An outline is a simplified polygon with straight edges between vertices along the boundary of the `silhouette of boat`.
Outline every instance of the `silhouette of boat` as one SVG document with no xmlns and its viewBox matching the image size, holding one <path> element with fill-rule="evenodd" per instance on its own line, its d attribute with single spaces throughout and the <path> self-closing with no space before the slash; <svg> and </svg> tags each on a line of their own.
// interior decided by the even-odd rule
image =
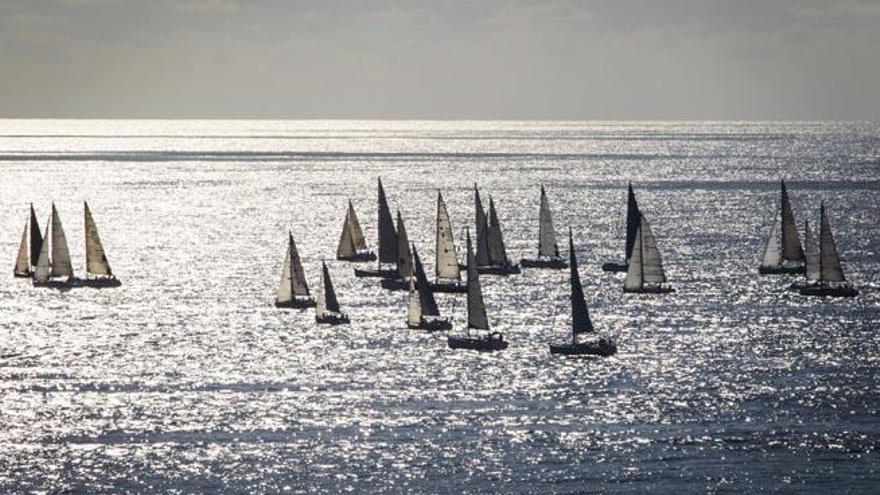
<svg viewBox="0 0 880 495">
<path fill-rule="evenodd" d="M 413 264 L 412 255 L 403 219 L 401 214 L 398 210 L 397 215 L 397 237 L 398 245 L 396 250 L 398 255 L 396 266 L 397 270 L 397 274 L 395 278 L 383 278 L 380 283 L 384 289 L 398 291 L 408 289 L 410 280 L 413 275 Z"/>
<path fill-rule="evenodd" d="M 815 282 L 799 290 L 801 295 L 828 297 L 855 297 L 860 293 L 846 281 L 824 204 L 823 202 L 820 208 L 819 256 L 812 259 L 807 258 L 806 274 L 814 276 Z"/>
<path fill-rule="evenodd" d="M 282 273 L 276 295 L 275 306 L 281 308 L 290 308 L 299 309 L 312 307 L 316 307 L 316 301 L 311 297 L 305 276 L 303 266 L 294 239 L 289 231 L 288 240 L 288 246 L 282 269 Z"/>
<path fill-rule="evenodd" d="M 33 270 L 37 263 L 43 241 L 43 237 L 39 227 L 35 212 L 31 203 L 29 215 L 26 221 L 19 248 L 13 272 L 15 277 L 25 278 L 29 278 L 33 276 Z"/>
<path fill-rule="evenodd" d="M 648 222 L 643 213 L 639 212 L 639 222 L 624 284 L 624 292 L 635 293 L 664 294 L 674 292 L 673 288 L 664 285 L 667 281 L 660 254 L 655 239 Z"/>
<path fill-rule="evenodd" d="M 801 245 L 794 216 L 784 181 L 781 181 L 781 193 L 780 206 L 771 228 L 758 272 L 763 275 L 774 274 L 803 274 L 805 270 L 805 255 Z"/>
<path fill-rule="evenodd" d="M 366 241 L 357 216 L 350 199 L 339 243 L 337 249 L 336 259 L 341 261 L 358 262 L 367 262 L 376 260 L 376 255 L 367 246 Z"/>
<path fill-rule="evenodd" d="M 74 276 L 67 241 L 59 215 L 53 202 L 51 209 L 51 214 L 46 229 L 46 235 L 42 243 L 37 263 L 33 272 L 33 286 L 61 289 L 67 289 L 80 286 L 80 281 Z"/>
<path fill-rule="evenodd" d="M 354 269 L 355 276 L 361 278 L 365 277 L 396 278 L 398 274 L 397 266 L 391 267 L 389 265 L 397 263 L 398 257 L 398 242 L 397 235 L 388 205 L 384 189 L 381 182 L 381 178 L 378 178 L 378 264 L 376 270 L 368 269 Z"/>
<path fill-rule="evenodd" d="M 450 330 L 452 326 L 449 319 L 441 316 L 430 285 L 414 244 L 412 250 L 415 275 L 409 279 L 409 290 L 407 324 L 408 328 L 435 331 Z"/>
<path fill-rule="evenodd" d="M 338 325 L 342 324 L 346 324 L 350 322 L 348 315 L 342 312 L 334 289 L 326 263 L 322 259 L 322 290 L 319 294 L 316 306 L 316 322 L 320 324 Z"/>
<path fill-rule="evenodd" d="M 511 263 L 507 256 L 500 225 L 494 205 L 494 201 L 490 198 L 488 219 L 483 208 L 478 189 L 475 183 L 474 189 L 475 195 L 475 214 L 477 237 L 477 244 L 475 257 L 477 274 L 503 275 L 518 274 L 521 272 L 519 265 Z"/>
<path fill-rule="evenodd" d="M 566 268 L 566 264 L 559 254 L 555 230 L 553 226 L 551 213 L 548 200 L 543 185 L 541 187 L 539 218 L 539 230 L 538 257 L 533 259 L 522 259 L 519 264 L 524 268 L 532 268 L 561 269 Z"/>
<path fill-rule="evenodd" d="M 444 201 L 440 192 L 438 192 L 437 205 L 436 232 L 435 257 L 435 267 L 436 277 L 431 287 L 434 292 L 457 293 L 467 293 L 467 284 L 461 280 L 461 268 L 458 261 L 450 218 Z"/>
<path fill-rule="evenodd" d="M 602 265 L 603 271 L 610 272 L 626 272 L 628 268 L 640 220 L 640 212 L 631 182 L 628 186 L 627 210 L 625 252 L 624 263 L 614 262 L 607 262 Z"/>
<path fill-rule="evenodd" d="M 118 287 L 122 285 L 118 278 L 113 274 L 98 233 L 97 227 L 87 202 L 84 202 L 84 218 L 85 234 L 86 256 L 86 276 L 78 282 L 83 286 L 94 288 L 109 288 Z"/>
</svg>

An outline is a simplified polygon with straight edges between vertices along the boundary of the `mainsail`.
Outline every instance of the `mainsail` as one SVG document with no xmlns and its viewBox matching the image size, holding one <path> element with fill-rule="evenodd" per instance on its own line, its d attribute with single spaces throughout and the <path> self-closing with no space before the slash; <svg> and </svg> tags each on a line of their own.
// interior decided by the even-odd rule
<svg viewBox="0 0 880 495">
<path fill-rule="evenodd" d="M 644 215 L 640 213 L 640 221 L 625 281 L 625 289 L 639 289 L 647 285 L 658 285 L 667 281 L 662 265 L 662 260 L 649 224 Z"/>
<path fill-rule="evenodd" d="M 316 304 L 316 311 L 319 316 L 327 312 L 340 313 L 340 308 L 326 263 L 322 262 L 322 276 L 323 288 L 322 295 L 318 297 L 318 300 Z"/>
<path fill-rule="evenodd" d="M 631 183 L 628 184 L 627 216 L 625 253 L 627 264 L 632 254 L 632 253 L 640 220 L 640 212 Z"/>
<path fill-rule="evenodd" d="M 276 298 L 278 302 L 288 302 L 292 300 L 294 296 L 309 296 L 309 291 L 302 264 L 296 245 L 291 233 L 289 231 L 288 247 L 287 252 L 282 270 L 282 274 L 278 289 Z"/>
<path fill-rule="evenodd" d="M 451 223 L 447 209 L 441 193 L 438 192 L 436 228 L 435 265 L 436 274 L 437 278 L 460 280 L 460 268 L 456 253 Z"/>
<path fill-rule="evenodd" d="M 289 234 L 289 241 L 288 246 L 283 264 L 281 277 L 277 291 L 276 298 L 276 302 L 290 302 L 293 298 L 292 267 L 291 258 L 292 234 Z"/>
<path fill-rule="evenodd" d="M 472 248 L 470 236 L 468 230 L 467 237 L 467 298 L 468 320 L 468 330 L 473 329 L 480 329 L 489 330 L 489 325 L 485 305 L 483 299 L 474 253 Z"/>
<path fill-rule="evenodd" d="M 337 249 L 337 258 L 354 256 L 359 251 L 367 251 L 367 247 L 365 238 L 351 201 L 349 201 L 348 208 L 344 222 L 343 229 Z"/>
<path fill-rule="evenodd" d="M 420 297 L 415 285 L 415 279 L 411 277 L 409 284 L 408 308 L 407 315 L 407 322 L 409 326 L 414 327 L 418 326 L 421 323 L 422 313 Z"/>
<path fill-rule="evenodd" d="M 52 268 L 50 257 L 49 243 L 50 239 L 51 218 L 46 227 L 46 237 L 42 243 L 41 250 L 38 256 L 38 260 L 34 270 L 34 282 L 47 282 L 51 276 Z"/>
<path fill-rule="evenodd" d="M 539 247 L 538 252 L 539 256 L 548 257 L 559 257 L 559 252 L 557 242 L 556 244 L 555 230 L 553 226 L 551 213 L 548 200 L 542 184 L 541 189 L 539 219 Z"/>
<path fill-rule="evenodd" d="M 35 211 L 32 204 L 30 206 L 30 264 L 35 266 L 38 259 L 44 239 L 41 233 Z"/>
<path fill-rule="evenodd" d="M 378 228 L 379 234 L 378 238 L 379 244 L 379 263 L 397 263 L 398 259 L 398 242 L 393 220 L 388 205 L 383 187 L 380 178 L 378 181 Z"/>
<path fill-rule="evenodd" d="M 780 243 L 779 229 L 780 223 L 775 221 L 774 221 L 771 227 L 771 231 L 766 244 L 761 264 L 762 267 L 780 267 L 782 264 L 782 253 Z"/>
<path fill-rule="evenodd" d="M 430 316 L 439 316 L 439 309 L 437 303 L 416 249 L 414 245 L 412 247 L 412 254 L 414 266 L 415 276 L 419 298 L 421 307 L 423 314 Z"/>
<path fill-rule="evenodd" d="M 105 275 L 113 275 L 99 236 L 96 225 L 87 202 L 84 202 L 84 218 L 85 230 L 86 252 L 86 270 L 88 274 Z"/>
<path fill-rule="evenodd" d="M 413 273 L 413 264 L 412 255 L 410 251 L 408 237 L 405 228 L 401 213 L 397 211 L 397 248 L 398 258 L 396 261 L 398 274 L 401 279 L 408 279 L 412 277 Z"/>
<path fill-rule="evenodd" d="M 809 221 L 805 219 L 804 226 L 804 244 L 806 263 L 806 277 L 807 281 L 812 282 L 818 281 L 821 277 L 821 256 L 819 247 L 814 239 L 812 231 L 809 225 Z"/>
<path fill-rule="evenodd" d="M 781 220 L 782 230 L 781 247 L 783 260 L 805 262 L 805 256 L 801 246 L 796 224 L 784 180 L 781 183 Z"/>
<path fill-rule="evenodd" d="M 508 263 L 508 260 L 500 226 L 495 208 L 493 200 L 490 195 L 489 212 L 489 234 L 488 238 L 489 250 L 491 264 L 496 265 L 504 265 Z"/>
<path fill-rule="evenodd" d="M 840 260 L 832 233 L 830 225 L 823 202 L 820 209 L 820 280 L 824 282 L 844 282 L 845 280 Z"/>
<path fill-rule="evenodd" d="M 573 244 L 573 236 L 570 228 L 569 231 L 569 246 L 571 293 L 571 298 L 573 343 L 576 343 L 578 334 L 593 332 L 593 327 L 590 318 L 577 266 L 577 261 Z"/>
<path fill-rule="evenodd" d="M 28 226 L 26 221 L 19 248 L 14 269 L 14 275 L 27 276 L 29 273 L 28 246 Z"/>
<path fill-rule="evenodd" d="M 489 226 L 476 184 L 474 188 L 475 196 L 475 216 L 477 243 L 475 259 L 478 266 L 487 266 L 491 264 L 489 248 Z"/>
<path fill-rule="evenodd" d="M 51 259 L 51 277 L 73 277 L 73 271 L 69 251 L 65 234 L 57 211 L 53 203 L 52 207 L 51 228 L 51 242 L 52 246 Z"/>
</svg>

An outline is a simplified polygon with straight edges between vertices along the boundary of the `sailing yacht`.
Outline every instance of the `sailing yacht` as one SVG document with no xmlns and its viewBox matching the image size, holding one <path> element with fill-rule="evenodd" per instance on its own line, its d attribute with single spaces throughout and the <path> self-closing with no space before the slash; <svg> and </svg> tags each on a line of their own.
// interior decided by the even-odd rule
<svg viewBox="0 0 880 495">
<path fill-rule="evenodd" d="M 349 199 L 347 213 L 344 221 L 342 233 L 338 244 L 336 258 L 341 261 L 360 262 L 376 261 L 376 255 L 367 246 L 365 238 L 351 201 Z"/>
<path fill-rule="evenodd" d="M 494 201 L 490 197 L 488 218 L 483 208 L 478 189 L 475 183 L 475 214 L 477 237 L 477 244 L 475 258 L 477 272 L 481 274 L 502 275 L 517 274 L 521 272 L 519 265 L 511 263 L 507 256 L 501 228 L 494 205 Z"/>
<path fill-rule="evenodd" d="M 804 237 L 805 269 L 804 271 L 805 279 L 793 282 L 788 289 L 799 291 L 804 288 L 816 284 L 820 277 L 819 269 L 820 263 L 820 256 L 819 247 L 816 241 L 808 219 L 804 220 Z"/>
<path fill-rule="evenodd" d="M 556 234 L 553 225 L 551 213 L 544 186 L 542 184 L 541 188 L 539 218 L 539 226 L 538 257 L 534 259 L 522 259 L 520 265 L 525 268 L 537 268 L 560 269 L 566 268 L 566 264 L 559 254 L 559 250 L 556 240 Z"/>
<path fill-rule="evenodd" d="M 412 245 L 412 252 L 415 275 L 409 279 L 409 291 L 407 321 L 408 328 L 434 331 L 449 330 L 452 326 L 449 318 L 440 316 L 439 309 L 424 269 L 414 245 Z"/>
<path fill-rule="evenodd" d="M 290 231 L 288 237 L 288 246 L 282 269 L 282 274 L 277 291 L 275 303 L 275 307 L 284 308 L 307 308 L 316 306 L 315 300 L 311 297 L 300 257 L 294 240 Z"/>
<path fill-rule="evenodd" d="M 33 276 L 35 266 L 37 264 L 43 241 L 43 237 L 39 227 L 35 212 L 31 203 L 29 216 L 26 221 L 19 248 L 13 272 L 15 277 L 29 278 Z"/>
<path fill-rule="evenodd" d="M 639 222 L 635 237 L 626 277 L 624 283 L 624 292 L 662 294 L 674 292 L 673 288 L 663 285 L 667 280 L 662 264 L 661 256 L 654 237 L 648 222 L 644 215 L 640 211 L 639 216 Z"/>
<path fill-rule="evenodd" d="M 80 281 L 83 286 L 97 288 L 105 288 L 118 287 L 122 285 L 120 280 L 116 278 L 111 269 L 98 233 L 97 227 L 87 202 L 84 202 L 84 217 L 85 237 L 86 259 L 86 277 Z"/>
<path fill-rule="evenodd" d="M 398 275 L 394 278 L 384 278 L 380 281 L 382 287 L 389 290 L 406 290 L 409 286 L 409 282 L 413 275 L 413 261 L 407 234 L 401 213 L 397 211 L 397 239 L 398 243 L 397 248 L 398 259 L 396 265 Z"/>
<path fill-rule="evenodd" d="M 453 349 L 466 349 L 484 351 L 493 351 L 506 349 L 508 344 L 500 332 L 492 332 L 478 336 L 471 336 L 471 330 L 490 330 L 486 309 L 484 304 L 474 252 L 472 248 L 469 230 L 467 236 L 467 282 L 468 286 L 467 299 L 467 332 L 465 336 L 449 336 L 447 340 L 448 346 Z"/>
<path fill-rule="evenodd" d="M 398 260 L 398 240 L 393 221 L 382 184 L 380 177 L 378 183 L 378 264 L 376 270 L 364 269 L 355 269 L 354 273 L 356 277 L 366 277 L 397 278 L 398 272 L 396 265 Z M 391 264 L 395 264 L 395 267 L 390 267 Z"/>
<path fill-rule="evenodd" d="M 807 263 L 806 272 L 809 279 L 810 275 L 815 278 L 815 282 L 800 289 L 800 295 L 831 297 L 854 297 L 860 293 L 847 282 L 843 273 L 841 262 L 838 254 L 825 207 L 823 202 L 820 208 L 820 228 L 818 257 L 807 257 Z"/>
<path fill-rule="evenodd" d="M 74 277 L 67 241 L 58 213 L 53 202 L 50 217 L 46 229 L 46 235 L 42 243 L 37 263 L 33 272 L 33 286 L 38 287 L 46 287 L 63 289 L 77 286 L 79 281 Z"/>
<path fill-rule="evenodd" d="M 616 344 L 611 338 L 603 336 L 594 341 L 579 342 L 578 336 L 582 335 L 596 333 L 591 321 L 578 271 L 576 258 L 573 243 L 573 235 L 569 227 L 569 255 L 572 320 L 571 318 L 572 339 L 571 343 L 553 345 L 549 346 L 551 354 L 576 355 L 588 355 L 609 356 L 615 354 L 617 350 Z"/>
<path fill-rule="evenodd" d="M 624 263 L 612 262 L 603 263 L 602 267 L 603 271 L 610 272 L 627 272 L 634 245 L 637 231 L 639 226 L 640 212 L 636 198 L 631 183 L 628 184 L 628 191 L 626 225 L 625 256 Z"/>
<path fill-rule="evenodd" d="M 450 218 L 441 193 L 438 190 L 436 225 L 435 266 L 436 277 L 431 286 L 432 290 L 436 292 L 445 292 L 462 293 L 467 292 L 467 284 L 461 280 L 461 267 L 459 266 Z"/>
<path fill-rule="evenodd" d="M 322 290 L 319 294 L 316 306 L 316 323 L 323 324 L 336 325 L 349 323 L 349 317 L 345 313 L 341 312 L 340 307 L 330 276 L 326 263 L 322 260 Z"/>
<path fill-rule="evenodd" d="M 780 205 L 776 219 L 774 219 L 759 268 L 759 274 L 802 274 L 805 270 L 805 255 L 801 245 L 794 216 L 785 183 L 781 180 L 781 194 Z"/>
</svg>

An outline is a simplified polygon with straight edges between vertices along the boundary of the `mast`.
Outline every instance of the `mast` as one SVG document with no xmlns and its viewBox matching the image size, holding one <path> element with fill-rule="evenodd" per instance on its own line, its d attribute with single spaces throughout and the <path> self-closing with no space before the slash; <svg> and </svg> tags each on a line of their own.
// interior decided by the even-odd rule
<svg viewBox="0 0 880 495">
<path fill-rule="evenodd" d="M 493 200 L 490 195 L 489 212 L 489 254 L 492 265 L 504 265 L 508 263 L 508 260 L 500 226 L 495 208 Z"/>
<path fill-rule="evenodd" d="M 625 254 L 625 259 L 628 264 L 631 257 L 636 236 L 640 221 L 640 212 L 632 186 L 631 181 L 628 186 L 627 215 L 626 235 Z"/>
<path fill-rule="evenodd" d="M 480 266 L 487 266 L 491 264 L 489 248 L 489 228 L 485 212 L 483 208 L 478 189 L 476 183 L 474 186 L 475 210 L 475 217 L 477 241 L 475 261 Z"/>
<path fill-rule="evenodd" d="M 409 248 L 409 243 L 401 213 L 397 211 L 397 245 L 398 259 L 396 259 L 398 274 L 401 279 L 407 279 L 412 277 L 413 273 L 413 264 L 412 255 Z"/>
<path fill-rule="evenodd" d="M 104 275 L 111 276 L 112 272 L 99 236 L 96 224 L 94 220 L 87 202 L 84 202 L 84 216 L 86 251 L 86 272 L 90 274 Z"/>
<path fill-rule="evenodd" d="M 380 265 L 384 263 L 391 264 L 397 263 L 398 259 L 398 242 L 393 220 L 388 205 L 383 187 L 380 178 L 378 181 L 378 213 L 379 251 L 378 262 Z"/>
<path fill-rule="evenodd" d="M 30 265 L 34 266 L 38 260 L 43 241 L 43 237 L 41 233 L 36 215 L 32 203 L 30 205 Z"/>
<path fill-rule="evenodd" d="M 73 276 L 73 271 L 69 251 L 65 234 L 57 211 L 53 202 L 52 207 L 52 249 L 51 276 L 56 277 Z"/>
<path fill-rule="evenodd" d="M 792 261 L 805 262 L 805 257 L 804 252 L 801 246 L 796 223 L 784 181 L 781 181 L 781 216 L 782 232 L 781 243 L 782 256 L 783 260 Z"/>
<path fill-rule="evenodd" d="M 832 234 L 829 220 L 824 205 L 822 201 L 820 209 L 820 282 L 845 282 L 845 279 L 834 239 Z"/>
<path fill-rule="evenodd" d="M 455 248 L 451 223 L 442 195 L 438 190 L 436 228 L 435 263 L 436 278 L 460 280 L 461 275 Z"/>
<path fill-rule="evenodd" d="M 425 315 L 432 316 L 439 316 L 439 309 L 435 298 L 424 269 L 417 252 L 415 245 L 412 245 L 412 249 L 415 277 L 410 278 L 416 280 L 416 285 L 420 301 L 420 305 Z"/>
<path fill-rule="evenodd" d="M 573 244 L 573 235 L 570 227 L 569 229 L 570 275 L 571 290 L 572 330 L 572 343 L 577 345 L 577 336 L 582 333 L 588 333 L 594 330 L 591 322 L 577 266 L 577 261 Z"/>
<path fill-rule="evenodd" d="M 470 334 L 470 329 L 476 329 L 489 330 L 489 325 L 485 306 L 482 295 L 478 272 L 476 266 L 476 260 L 474 255 L 468 229 L 467 234 L 467 297 L 468 321 L 467 333 Z"/>
<path fill-rule="evenodd" d="M 539 235 L 538 256 L 559 258 L 559 251 L 555 236 L 555 230 L 553 226 L 551 213 L 548 201 L 543 184 L 541 187 L 540 203 L 539 218 Z"/>
</svg>

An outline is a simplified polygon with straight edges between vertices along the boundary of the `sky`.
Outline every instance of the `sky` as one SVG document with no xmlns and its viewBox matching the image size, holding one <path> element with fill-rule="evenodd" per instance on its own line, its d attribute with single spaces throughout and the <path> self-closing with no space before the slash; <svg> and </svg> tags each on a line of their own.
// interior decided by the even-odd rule
<svg viewBox="0 0 880 495">
<path fill-rule="evenodd" d="M 495 0 L 421 1 L 170 0 L 3 0 L 0 4 L 0 117 L 228 118 L 539 119 L 711 119 L 880 120 L 880 0 Z"/>
</svg>

